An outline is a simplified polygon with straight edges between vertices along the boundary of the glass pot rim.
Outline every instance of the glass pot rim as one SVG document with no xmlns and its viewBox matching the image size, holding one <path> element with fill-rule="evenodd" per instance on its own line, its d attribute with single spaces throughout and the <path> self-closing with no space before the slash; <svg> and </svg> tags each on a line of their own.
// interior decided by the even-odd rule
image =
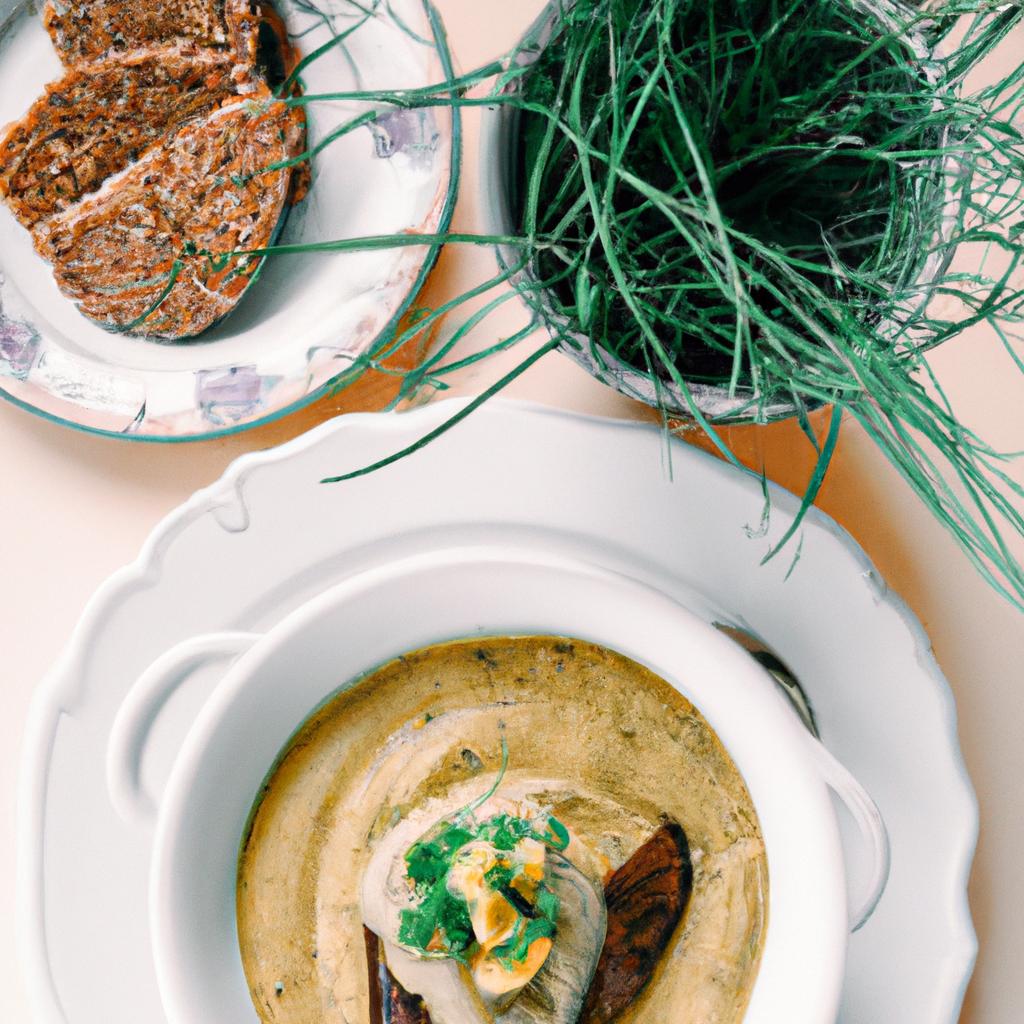
<svg viewBox="0 0 1024 1024">
<path fill-rule="evenodd" d="M 543 291 L 523 286 L 537 283 L 531 266 L 512 272 L 522 261 L 522 251 L 513 245 L 500 244 L 495 247 L 500 267 L 510 274 L 513 285 L 550 335 L 559 338 L 559 350 L 598 380 L 625 395 L 676 418 L 695 421 L 694 409 L 714 424 L 765 424 L 801 416 L 825 406 L 827 402 L 808 398 L 801 403 L 781 399 L 765 403 L 752 388 L 740 386 L 731 392 L 728 386 L 689 381 L 686 394 L 672 382 L 655 377 L 627 364 L 586 334 L 574 328 L 572 320 L 558 312 Z M 514 211 L 517 182 L 521 110 L 499 103 L 487 110 L 483 126 L 481 153 L 482 202 L 487 218 L 487 230 L 496 235 L 514 234 L 517 227 Z M 561 14 L 576 0 L 550 0 L 515 49 L 521 66 L 531 66 L 557 34 Z M 939 244 L 926 263 L 916 283 L 924 289 L 924 302 L 930 297 L 931 288 L 947 270 L 954 256 L 953 246 Z M 849 0 L 853 4 L 897 29 L 900 5 L 896 0 Z M 918 32 L 904 32 L 906 41 L 926 65 L 937 55 Z M 943 220 L 942 242 L 948 242 L 955 227 L 955 218 L 949 213 Z M 505 96 L 522 92 L 522 76 L 505 88 Z M 953 177 L 954 160 L 952 154 L 939 160 Z M 947 130 L 940 148 L 945 149 Z"/>
</svg>

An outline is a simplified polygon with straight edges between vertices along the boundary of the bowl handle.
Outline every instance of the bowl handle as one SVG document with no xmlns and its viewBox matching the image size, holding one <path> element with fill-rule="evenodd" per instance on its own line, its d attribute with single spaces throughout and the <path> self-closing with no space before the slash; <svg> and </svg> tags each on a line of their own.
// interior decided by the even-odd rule
<svg viewBox="0 0 1024 1024">
<path fill-rule="evenodd" d="M 887 886 L 891 867 L 891 849 L 889 835 L 883 818 L 876 803 L 854 776 L 836 759 L 820 741 L 809 737 L 809 741 L 820 772 L 827 785 L 844 803 L 854 820 L 872 859 L 872 874 L 864 895 L 857 904 L 850 908 L 851 931 L 856 932 L 866 924 L 876 909 Z"/>
<path fill-rule="evenodd" d="M 159 657 L 139 678 L 128 693 L 115 718 L 108 742 L 106 768 L 108 793 L 115 808 L 125 821 L 151 824 L 156 818 L 158 805 L 141 784 L 141 765 L 150 730 L 160 712 L 181 684 L 206 663 L 236 657 L 247 651 L 261 637 L 257 634 L 238 632 L 221 632 L 194 637 L 179 644 Z"/>
</svg>

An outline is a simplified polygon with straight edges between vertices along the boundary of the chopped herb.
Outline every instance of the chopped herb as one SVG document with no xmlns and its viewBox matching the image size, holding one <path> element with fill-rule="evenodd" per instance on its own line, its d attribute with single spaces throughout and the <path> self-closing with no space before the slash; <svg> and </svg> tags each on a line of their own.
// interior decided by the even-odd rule
<svg viewBox="0 0 1024 1024">
<path fill-rule="evenodd" d="M 536 904 L 536 908 L 541 916 L 553 922 L 557 921 L 560 909 L 560 904 L 558 896 L 552 891 L 548 889 L 544 889 L 538 895 Z"/>
<path fill-rule="evenodd" d="M 517 867 L 500 865 L 492 868 L 485 874 L 485 881 L 489 887 L 497 891 L 500 891 L 510 886 L 513 879 L 519 872 Z"/>
<path fill-rule="evenodd" d="M 406 855 L 407 870 L 408 877 L 418 886 L 430 886 L 447 875 L 456 852 L 475 838 L 473 833 L 458 826 L 453 825 L 448 827 L 433 839 L 414 845 Z"/>
<path fill-rule="evenodd" d="M 478 947 L 473 930 L 470 905 L 457 886 L 448 887 L 461 850 L 476 842 L 490 851 L 490 866 L 484 871 L 483 882 L 488 890 L 504 899 L 517 914 L 511 938 L 492 952 L 496 960 L 508 969 L 527 960 L 531 944 L 539 938 L 551 938 L 556 934 L 560 901 L 545 878 L 527 873 L 527 865 L 516 860 L 516 852 L 526 840 L 560 851 L 566 849 L 571 839 L 564 824 L 549 816 L 533 820 L 503 812 L 478 821 L 474 814 L 496 793 L 508 769 L 508 746 L 503 738 L 501 766 L 496 781 L 484 795 L 441 823 L 406 853 L 407 878 L 418 897 L 415 908 L 402 910 L 398 942 L 424 956 L 453 958 L 466 963 Z M 473 862 L 463 859 L 462 867 Z"/>
<path fill-rule="evenodd" d="M 535 940 L 543 938 L 553 938 L 556 932 L 556 925 L 554 921 L 544 917 L 538 917 L 521 923 L 515 936 L 510 942 L 498 947 L 495 951 L 495 956 L 507 969 L 511 970 L 515 964 L 524 962 L 528 956 L 530 947 Z"/>
<path fill-rule="evenodd" d="M 569 846 L 570 840 L 569 834 L 564 825 L 552 816 L 548 821 L 548 833 L 543 837 L 543 841 L 560 851 L 564 850 Z"/>
<path fill-rule="evenodd" d="M 423 901 L 416 910 L 406 910 L 402 912 L 399 939 L 401 943 L 426 951 L 431 944 L 439 927 L 448 895 L 446 886 L 440 881 L 427 894 Z"/>
<path fill-rule="evenodd" d="M 473 931 L 468 908 L 464 900 L 449 895 L 449 899 L 445 902 L 440 922 L 440 928 L 451 952 L 466 950 L 471 943 L 473 938 Z"/>
</svg>

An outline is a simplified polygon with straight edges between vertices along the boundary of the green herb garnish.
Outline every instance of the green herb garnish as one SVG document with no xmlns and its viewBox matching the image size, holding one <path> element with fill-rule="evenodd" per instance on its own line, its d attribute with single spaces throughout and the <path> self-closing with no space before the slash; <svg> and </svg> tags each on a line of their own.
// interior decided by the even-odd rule
<svg viewBox="0 0 1024 1024">
<path fill-rule="evenodd" d="M 499 962 L 507 969 L 511 970 L 514 964 L 524 962 L 527 958 L 530 946 L 536 939 L 545 938 L 553 938 L 556 932 L 556 925 L 554 920 L 547 917 L 538 917 L 528 920 L 521 920 L 515 936 L 510 942 L 496 948 L 495 955 Z"/>
<path fill-rule="evenodd" d="M 487 889 L 508 903 L 516 915 L 511 937 L 492 951 L 495 958 L 508 969 L 526 960 L 532 942 L 555 936 L 560 902 L 546 879 L 529 878 L 526 864 L 517 861 L 515 853 L 524 840 L 535 841 L 557 852 L 566 849 L 571 839 L 564 824 L 549 816 L 539 821 L 502 813 L 478 821 L 474 813 L 498 791 L 508 768 L 508 747 L 503 738 L 501 767 L 494 783 L 485 794 L 438 825 L 428 837 L 413 845 L 406 854 L 406 876 L 417 897 L 416 908 L 402 910 L 398 939 L 401 944 L 424 956 L 452 958 L 466 963 L 478 949 L 471 918 L 471 907 L 463 894 L 449 886 L 452 871 L 458 867 L 460 854 L 471 843 L 480 843 L 493 852 L 495 863 L 484 872 L 483 882 Z"/>
</svg>

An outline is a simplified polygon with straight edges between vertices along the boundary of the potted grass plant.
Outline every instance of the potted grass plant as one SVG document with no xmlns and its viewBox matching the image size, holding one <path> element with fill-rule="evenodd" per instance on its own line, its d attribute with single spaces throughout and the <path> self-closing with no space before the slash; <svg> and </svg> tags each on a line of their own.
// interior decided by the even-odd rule
<svg viewBox="0 0 1024 1024">
<path fill-rule="evenodd" d="M 814 501 L 835 447 L 844 414 L 859 422 L 995 586 L 1020 604 L 1024 575 L 1005 549 L 1001 530 L 1024 531 L 1019 489 L 1003 469 L 1004 458 L 960 425 L 925 361 L 929 350 L 983 321 L 1001 335 L 1021 366 L 1014 330 L 1024 317 L 1021 263 L 1023 68 L 980 95 L 966 94 L 965 79 L 1021 19 L 1020 7 L 957 2 L 926 12 L 895 0 L 715 0 L 555 0 L 524 39 L 502 83 L 485 147 L 495 233 L 524 240 L 500 245 L 501 262 L 558 346 L 599 379 L 666 414 L 695 421 L 730 458 L 716 431 L 718 424 L 796 417 L 820 450 L 819 466 L 804 497 L 804 510 Z M 974 274 L 951 269 L 958 250 L 988 245 L 990 264 Z M 809 422 L 811 410 L 832 410 L 823 445 Z"/>
<path fill-rule="evenodd" d="M 451 357 L 457 343 L 509 297 L 488 300 L 402 379 L 397 402 L 434 387 L 468 363 L 517 347 L 539 326 L 550 338 L 540 349 L 530 345 L 516 367 L 421 442 L 359 472 L 370 472 L 420 447 L 472 412 L 552 349 L 561 349 L 600 379 L 672 417 L 687 417 L 729 458 L 735 459 L 717 433 L 720 424 L 796 417 L 818 450 L 818 464 L 803 498 L 803 512 L 815 501 L 846 418 L 859 424 L 953 536 L 987 581 L 1024 609 L 1024 570 L 1007 547 L 1006 534 L 1024 534 L 1024 490 L 1007 471 L 1007 459 L 961 423 L 929 366 L 927 353 L 979 325 L 988 326 L 1024 372 L 1024 58 L 998 82 L 976 90 L 968 78 L 1024 21 L 1022 5 L 988 0 L 630 0 L 553 0 L 519 46 L 503 58 L 428 89 L 367 95 L 383 112 L 439 105 L 491 107 L 483 165 L 492 221 L 489 233 L 342 240 L 346 249 L 435 242 L 497 246 L 501 267 L 495 278 L 433 309 L 425 309 L 354 363 L 343 384 L 421 339 L 449 314 L 509 282 L 533 315 L 528 327 L 463 360 Z M 820 439 L 808 416 L 826 409 L 828 428 Z M 433 19 L 438 46 L 446 46 L 439 19 Z M 954 257 L 969 253 L 971 270 Z"/>
</svg>

